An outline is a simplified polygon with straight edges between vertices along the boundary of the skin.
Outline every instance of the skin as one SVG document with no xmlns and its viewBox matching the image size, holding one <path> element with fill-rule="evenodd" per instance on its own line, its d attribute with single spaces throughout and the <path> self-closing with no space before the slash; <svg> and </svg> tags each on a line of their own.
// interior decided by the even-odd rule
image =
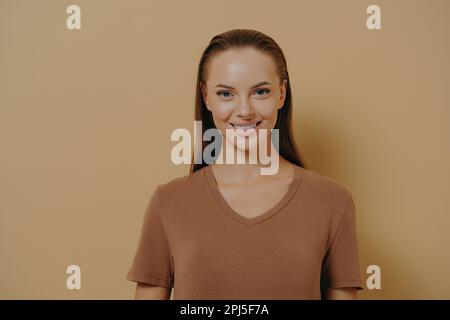
<svg viewBox="0 0 450 320">
<path fill-rule="evenodd" d="M 226 134 L 226 130 L 236 130 L 234 124 L 257 123 L 256 132 L 262 129 L 267 129 L 267 140 L 270 144 L 270 129 L 274 128 L 277 118 L 277 111 L 283 106 L 286 93 L 287 83 L 286 79 L 281 83 L 274 63 L 271 57 L 252 48 L 226 50 L 216 55 L 212 58 L 208 66 L 206 83 L 201 84 L 203 97 L 207 108 L 211 111 L 216 128 L 220 130 L 224 138 L 225 147 L 221 149 L 221 153 L 225 153 L 229 148 L 233 148 L 235 153 L 240 153 L 248 156 L 250 150 L 258 146 L 254 143 L 246 143 L 244 149 Z M 279 160 L 279 172 L 274 175 L 260 175 L 261 164 L 212 164 L 211 166 L 219 188 L 230 207 L 241 215 L 247 218 L 255 217 L 267 211 L 280 201 L 287 191 L 293 179 L 294 167 L 277 153 Z M 226 157 L 220 153 L 219 157 Z M 275 152 L 275 148 L 269 148 Z"/>
<path fill-rule="evenodd" d="M 270 56 L 252 48 L 230 49 L 216 55 L 209 61 L 206 82 L 200 85 L 205 103 L 212 114 L 215 125 L 225 137 L 224 141 L 225 145 L 220 151 L 225 153 L 228 148 L 233 148 L 236 153 L 241 153 L 247 156 L 251 150 L 258 146 L 249 139 L 243 148 L 226 135 L 226 129 L 237 130 L 234 125 L 252 123 L 257 123 L 255 133 L 262 129 L 266 129 L 268 134 L 268 143 L 271 143 L 270 134 L 270 129 L 274 128 L 277 118 L 277 112 L 284 104 L 286 93 L 287 81 L 280 81 L 274 61 Z M 232 209 L 246 218 L 253 218 L 267 211 L 273 207 L 281 200 L 288 190 L 294 176 L 295 169 L 291 163 L 278 154 L 279 160 L 279 171 L 273 175 L 260 175 L 260 169 L 263 165 L 258 162 L 254 164 L 212 164 L 211 166 L 219 189 Z M 135 299 L 170 299 L 171 289 L 138 283 L 136 290 Z M 357 299 L 356 288 L 341 288 L 327 290 L 326 298 L 335 300 L 342 299 Z M 271 152 L 276 152 L 275 148 L 270 148 Z"/>
<path fill-rule="evenodd" d="M 170 299 L 171 291 L 173 289 L 142 283 L 137 283 L 135 292 L 135 296 L 134 299 L 137 300 L 168 300 Z"/>
<path fill-rule="evenodd" d="M 234 147 L 237 152 L 248 154 L 250 149 L 256 147 L 256 144 L 246 144 L 245 148 L 240 148 L 226 133 L 226 129 L 236 130 L 233 124 L 259 123 L 256 129 L 257 133 L 262 129 L 267 129 L 270 138 L 270 129 L 274 128 L 277 118 L 277 111 L 283 106 L 286 94 L 287 80 L 281 83 L 274 63 L 271 57 L 252 48 L 244 49 L 232 49 L 215 55 L 207 66 L 207 76 L 206 83 L 201 83 L 202 94 L 207 107 L 212 114 L 215 125 L 226 138 L 225 150 L 229 147 Z M 230 170 L 239 170 L 244 168 L 255 171 L 260 165 L 255 165 L 252 170 L 248 165 L 237 164 Z"/>
<path fill-rule="evenodd" d="M 357 292 L 356 288 L 340 288 L 338 289 L 329 289 L 327 292 L 327 297 L 326 295 L 327 300 L 357 300 Z"/>
</svg>

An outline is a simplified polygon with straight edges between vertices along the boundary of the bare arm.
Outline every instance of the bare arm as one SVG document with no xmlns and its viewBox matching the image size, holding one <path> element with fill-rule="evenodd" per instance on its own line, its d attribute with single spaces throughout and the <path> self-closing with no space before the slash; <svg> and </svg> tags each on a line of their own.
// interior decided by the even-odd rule
<svg viewBox="0 0 450 320">
<path fill-rule="evenodd" d="M 170 299 L 171 291 L 173 289 L 142 283 L 137 283 L 136 287 L 135 296 L 135 300 L 168 300 Z"/>
<path fill-rule="evenodd" d="M 355 288 L 350 287 L 348 288 L 329 289 L 327 292 L 327 297 L 325 297 L 329 300 L 357 300 L 357 289 Z"/>
</svg>

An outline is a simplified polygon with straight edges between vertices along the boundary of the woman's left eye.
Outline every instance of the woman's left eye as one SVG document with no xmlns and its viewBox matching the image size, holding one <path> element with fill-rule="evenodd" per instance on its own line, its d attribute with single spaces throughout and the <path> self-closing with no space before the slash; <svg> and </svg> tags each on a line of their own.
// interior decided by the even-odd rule
<svg viewBox="0 0 450 320">
<path fill-rule="evenodd" d="M 257 95 L 264 95 L 269 93 L 271 91 L 268 89 L 259 89 L 255 91 Z"/>
</svg>

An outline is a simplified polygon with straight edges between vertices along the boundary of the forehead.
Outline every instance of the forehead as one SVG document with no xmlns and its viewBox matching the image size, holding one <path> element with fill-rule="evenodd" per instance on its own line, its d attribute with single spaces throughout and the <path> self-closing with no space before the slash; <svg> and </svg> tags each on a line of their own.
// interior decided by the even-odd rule
<svg viewBox="0 0 450 320">
<path fill-rule="evenodd" d="M 207 81 L 209 85 L 215 86 L 219 83 L 236 87 L 240 86 L 245 87 L 250 87 L 255 84 L 262 81 L 268 81 L 275 84 L 277 76 L 275 64 L 271 56 L 253 48 L 240 48 L 238 49 L 230 49 L 219 53 L 213 56 L 209 63 Z"/>
</svg>

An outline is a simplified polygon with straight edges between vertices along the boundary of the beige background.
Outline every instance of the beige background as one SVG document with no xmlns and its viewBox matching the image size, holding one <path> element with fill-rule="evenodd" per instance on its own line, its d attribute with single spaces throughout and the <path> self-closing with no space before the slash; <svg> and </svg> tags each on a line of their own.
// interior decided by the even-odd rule
<svg viewBox="0 0 450 320">
<path fill-rule="evenodd" d="M 360 299 L 450 299 L 450 167 L 450 62 L 450 1 L 363 1 L 221 1 L 201 0 L 179 1 L 0 1 L 0 299 L 127 299 L 133 297 L 134 283 L 125 280 L 137 243 L 145 206 L 156 185 L 188 173 L 189 166 L 174 166 L 170 160 L 170 132 L 183 126 L 193 131 L 194 88 L 197 65 L 201 52 L 213 35 L 237 27 L 257 29 L 270 35 L 280 44 L 287 57 L 293 92 L 295 137 L 311 168 L 344 184 L 352 191 L 356 204 L 362 275 L 368 265 L 377 264 L 382 268 L 382 289 L 359 293 Z M 73 3 L 81 6 L 82 30 L 72 32 L 65 27 L 66 7 Z M 66 266 L 76 264 L 82 268 L 82 290 L 65 289 Z M 381 6 L 382 30 L 369 31 L 365 24 L 367 6 L 373 3 Z"/>
</svg>

